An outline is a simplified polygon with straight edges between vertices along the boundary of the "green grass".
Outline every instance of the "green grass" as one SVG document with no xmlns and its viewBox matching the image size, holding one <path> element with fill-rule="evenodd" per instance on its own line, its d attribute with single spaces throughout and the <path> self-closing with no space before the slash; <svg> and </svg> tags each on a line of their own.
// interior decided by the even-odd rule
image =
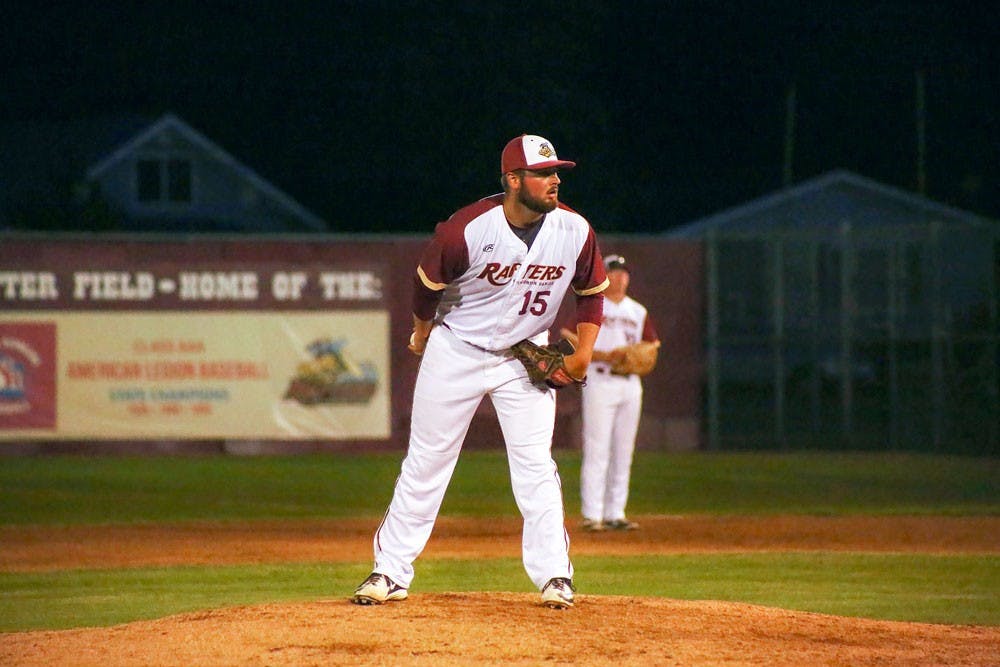
<svg viewBox="0 0 1000 667">
<path fill-rule="evenodd" d="M 683 599 L 740 601 L 775 607 L 848 616 L 911 621 L 1000 625 L 1000 558 L 976 555 L 874 554 L 844 553 L 774 553 L 770 554 L 729 554 L 616 557 L 582 557 L 574 559 L 578 572 L 577 585 L 608 595 L 622 589 L 627 594 L 642 594 Z"/>
<path fill-rule="evenodd" d="M 62 525 L 362 517 L 378 520 L 390 499 L 402 452 L 366 456 L 89 458 L 83 457 L 0 458 L 0 525 Z M 1000 560 L 994 555 L 757 553 L 576 558 L 577 582 L 584 593 L 742 601 L 792 609 L 897 620 L 1000 625 Z M 634 466 L 630 513 L 635 514 L 1000 515 L 1000 466 L 995 458 L 821 453 L 767 454 L 753 453 L 685 454 L 638 452 Z M 345 598 L 370 567 L 365 564 L 280 564 L 260 566 L 148 568 L 0 574 L 0 631 L 97 626 L 215 607 L 286 600 Z M 462 454 L 442 510 L 445 515 L 483 517 L 517 515 L 503 451 L 469 451 Z M 518 560 L 498 559 L 471 561 L 419 560 L 415 591 L 532 590 Z M 557 450 L 568 515 L 579 516 L 579 452 Z"/>
<path fill-rule="evenodd" d="M 99 458 L 67 457 L 8 458 L 0 460 L 0 525 L 125 523 L 201 520 L 238 520 L 381 516 L 391 496 L 403 453 L 364 456 Z M 679 454 L 639 452 L 634 465 L 630 509 L 633 514 L 953 514 L 1000 514 L 1000 465 L 996 459 L 902 455 L 835 454 Z M 457 516 L 516 516 L 505 455 L 502 451 L 470 451 L 462 454 L 442 511 Z M 557 454 L 568 514 L 579 512 L 579 453 L 561 449 Z"/>
<path fill-rule="evenodd" d="M 925 622 L 1000 625 L 1000 561 L 986 556 L 869 554 L 729 554 L 575 558 L 579 594 L 625 595 L 737 601 L 776 607 L 850 616 Z M 0 631 L 101 626 L 211 608 L 280 601 L 345 599 L 367 572 L 367 564 L 280 564 L 263 566 L 193 567 L 111 570 L 86 570 L 25 574 L 0 573 Z M 412 593 L 452 591 L 508 591 L 535 592 L 516 558 L 482 560 L 420 560 Z"/>
<path fill-rule="evenodd" d="M 10 459 L 0 461 L 0 524 L 73 524 L 155 522 L 195 520 L 250 520 L 268 518 L 304 518 L 377 515 L 383 512 L 375 507 L 387 504 L 399 469 L 400 455 L 348 457 L 157 457 L 97 458 L 63 457 Z"/>
<path fill-rule="evenodd" d="M 640 453 L 634 466 L 630 506 L 635 513 L 657 513 L 676 505 L 679 513 L 746 514 L 796 513 L 826 515 L 861 514 L 896 515 L 907 514 L 957 515 L 1000 514 L 1000 459 L 969 458 L 898 454 L 881 455 L 824 453 L 778 454 L 698 454 L 673 457 Z"/>
<path fill-rule="evenodd" d="M 0 573 L 0 631 L 103 626 L 136 620 L 156 618 L 171 614 L 227 606 L 278 601 L 303 600 L 343 595 L 367 574 L 367 566 L 336 564 L 327 565 L 277 564 L 261 566 L 144 568 L 111 570 L 77 570 L 41 573 Z"/>
</svg>

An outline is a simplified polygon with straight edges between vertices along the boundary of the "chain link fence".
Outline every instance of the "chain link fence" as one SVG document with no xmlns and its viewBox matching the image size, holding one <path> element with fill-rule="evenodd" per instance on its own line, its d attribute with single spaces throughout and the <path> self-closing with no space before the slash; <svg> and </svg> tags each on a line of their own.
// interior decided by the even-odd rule
<svg viewBox="0 0 1000 667">
<path fill-rule="evenodd" d="M 1000 357 L 998 353 L 998 283 L 1000 279 L 1000 226 L 931 223 L 922 225 L 856 228 L 846 221 L 840 227 L 748 233 L 710 232 L 706 240 L 707 322 L 707 385 L 705 410 L 708 446 L 713 449 L 782 449 L 825 448 L 928 451 L 996 455 L 1000 438 Z"/>
</svg>

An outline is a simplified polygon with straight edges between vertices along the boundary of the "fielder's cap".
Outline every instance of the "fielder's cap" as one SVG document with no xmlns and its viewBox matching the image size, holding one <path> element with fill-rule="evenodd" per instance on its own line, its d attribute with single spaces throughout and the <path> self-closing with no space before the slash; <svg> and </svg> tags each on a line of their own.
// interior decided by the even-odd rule
<svg viewBox="0 0 1000 667">
<path fill-rule="evenodd" d="M 552 168 L 569 169 L 575 167 L 576 163 L 572 161 L 558 159 L 555 149 L 552 143 L 545 138 L 535 135 L 524 134 L 511 140 L 503 150 L 501 158 L 501 175 L 521 169 L 536 170 L 542 170 Z"/>
<path fill-rule="evenodd" d="M 604 264 L 607 271 L 618 269 L 624 270 L 630 273 L 630 270 L 623 255 L 613 254 L 604 257 Z"/>
</svg>

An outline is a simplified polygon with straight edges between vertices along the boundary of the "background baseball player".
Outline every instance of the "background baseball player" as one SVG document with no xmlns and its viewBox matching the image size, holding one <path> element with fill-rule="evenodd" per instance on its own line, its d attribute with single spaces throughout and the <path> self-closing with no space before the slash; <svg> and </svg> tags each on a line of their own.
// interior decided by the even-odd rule
<svg viewBox="0 0 1000 667">
<path fill-rule="evenodd" d="M 505 191 L 461 209 L 439 225 L 423 253 L 415 276 L 414 328 L 408 349 L 422 357 L 414 391 L 409 445 L 388 511 L 374 536 L 374 571 L 354 592 L 353 601 L 364 605 L 405 599 L 414 575 L 413 563 L 428 541 L 471 421 L 484 395 L 491 397 L 505 439 L 514 497 L 524 520 L 522 546 L 524 568 L 548 607 L 565 608 L 574 604 L 572 573 L 558 470 L 551 456 L 556 394 L 547 384 L 530 382 L 527 369 L 509 349 L 524 338 L 544 344 L 565 295 L 571 288 L 576 294 L 577 347 L 553 381 L 556 386 L 586 375 L 600 324 L 604 291 L 608 283 L 594 232 L 586 219 L 559 202 L 560 170 L 574 167 L 576 163 L 558 159 L 553 144 L 538 135 L 523 135 L 508 142 L 501 155 L 501 180 Z"/>
<path fill-rule="evenodd" d="M 645 307 L 627 295 L 631 274 L 623 256 L 609 254 L 604 260 L 609 282 L 605 297 L 602 325 L 596 340 L 588 382 L 582 391 L 583 433 L 581 475 L 581 510 L 584 529 L 595 531 L 609 529 L 630 530 L 638 528 L 638 524 L 629 520 L 626 515 L 632 461 L 640 418 L 643 392 L 640 376 L 652 370 L 660 342 Z"/>
</svg>

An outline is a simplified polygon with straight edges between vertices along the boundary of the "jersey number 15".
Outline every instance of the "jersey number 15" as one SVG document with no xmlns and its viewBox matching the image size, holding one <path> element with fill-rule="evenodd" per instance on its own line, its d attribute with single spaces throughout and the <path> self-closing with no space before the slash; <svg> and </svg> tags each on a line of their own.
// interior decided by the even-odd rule
<svg viewBox="0 0 1000 667">
<path fill-rule="evenodd" d="M 548 290 L 536 292 L 527 291 L 524 295 L 522 306 L 518 314 L 524 315 L 529 313 L 536 316 L 540 316 L 544 314 L 548 307 L 548 303 L 546 299 L 552 292 Z"/>
</svg>

